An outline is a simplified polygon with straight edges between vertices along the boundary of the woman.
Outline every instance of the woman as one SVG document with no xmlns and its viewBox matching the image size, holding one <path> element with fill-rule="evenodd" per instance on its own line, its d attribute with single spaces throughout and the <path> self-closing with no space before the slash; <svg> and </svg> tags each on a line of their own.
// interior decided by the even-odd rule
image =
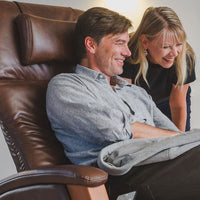
<svg viewBox="0 0 200 200">
<path fill-rule="evenodd" d="M 194 69 L 195 57 L 193 50 L 186 41 L 186 33 L 176 13 L 171 8 L 165 7 L 150 7 L 145 12 L 141 22 L 137 30 L 130 38 L 129 47 L 132 53 L 131 57 L 125 62 L 123 75 L 120 75 L 129 81 L 142 87 L 150 94 L 162 112 L 172 120 L 181 131 L 188 131 L 190 128 L 190 94 L 191 90 L 189 84 L 195 80 L 195 73 Z"/>
</svg>

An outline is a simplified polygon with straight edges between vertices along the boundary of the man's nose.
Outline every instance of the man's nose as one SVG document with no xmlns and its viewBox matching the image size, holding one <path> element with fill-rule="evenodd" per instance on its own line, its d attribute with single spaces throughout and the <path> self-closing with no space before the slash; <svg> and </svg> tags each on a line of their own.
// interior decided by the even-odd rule
<svg viewBox="0 0 200 200">
<path fill-rule="evenodd" d="M 127 57 L 131 56 L 131 52 L 128 46 L 126 46 L 125 51 L 125 57 Z"/>
</svg>

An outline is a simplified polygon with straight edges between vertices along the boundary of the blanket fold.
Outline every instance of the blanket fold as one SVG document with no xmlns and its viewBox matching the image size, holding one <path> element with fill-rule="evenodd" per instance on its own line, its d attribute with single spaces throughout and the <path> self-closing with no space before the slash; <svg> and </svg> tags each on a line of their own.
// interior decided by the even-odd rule
<svg viewBox="0 0 200 200">
<path fill-rule="evenodd" d="M 127 140 L 112 144 L 102 149 L 98 157 L 97 161 L 99 168 L 103 169 L 104 171 L 108 172 L 109 175 L 113 175 L 117 176 L 122 175 L 128 172 L 132 167 L 137 166 L 160 162 L 173 159 L 195 147 L 200 145 L 200 129 L 195 129 L 179 135 L 169 137 L 149 138 L 137 139 L 133 139 Z"/>
</svg>

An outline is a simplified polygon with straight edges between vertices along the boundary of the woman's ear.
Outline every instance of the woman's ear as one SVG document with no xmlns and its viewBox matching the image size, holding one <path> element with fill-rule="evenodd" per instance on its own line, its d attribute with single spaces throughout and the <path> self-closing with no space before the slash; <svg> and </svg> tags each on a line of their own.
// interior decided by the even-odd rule
<svg viewBox="0 0 200 200">
<path fill-rule="evenodd" d="M 92 37 L 88 36 L 85 38 L 85 45 L 86 49 L 89 53 L 94 54 L 96 51 L 97 43 L 96 42 Z"/>
<path fill-rule="evenodd" d="M 148 44 L 149 40 L 147 38 L 143 33 L 140 37 L 140 40 L 142 45 L 144 49 L 148 49 Z"/>
</svg>

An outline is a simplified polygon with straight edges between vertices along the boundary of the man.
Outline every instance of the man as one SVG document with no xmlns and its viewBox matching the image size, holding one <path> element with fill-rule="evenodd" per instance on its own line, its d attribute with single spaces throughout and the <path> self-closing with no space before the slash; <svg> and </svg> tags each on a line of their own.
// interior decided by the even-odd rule
<svg viewBox="0 0 200 200">
<path fill-rule="evenodd" d="M 128 30 L 131 26 L 131 22 L 126 18 L 113 11 L 103 8 L 90 8 L 79 17 L 75 30 L 77 45 L 77 52 L 78 62 L 75 73 L 69 74 L 60 74 L 53 78 L 49 84 L 47 92 L 47 112 L 52 128 L 64 147 L 66 155 L 74 164 L 92 165 L 96 166 L 97 157 L 101 149 L 111 144 L 121 141 L 138 138 L 152 137 L 173 136 L 178 135 L 180 132 L 172 122 L 160 112 L 148 94 L 141 88 L 130 84 L 123 79 L 117 76 L 123 72 L 123 64 L 126 57 L 130 56 L 130 52 L 128 48 L 129 37 Z M 135 190 L 142 182 L 148 181 L 153 168 L 148 166 L 145 173 L 141 167 L 132 169 L 135 174 L 127 175 L 120 177 L 110 177 L 108 183 L 108 187 L 117 194 Z M 155 165 L 156 171 L 160 165 Z M 139 171 L 136 174 L 135 170 Z"/>
</svg>

